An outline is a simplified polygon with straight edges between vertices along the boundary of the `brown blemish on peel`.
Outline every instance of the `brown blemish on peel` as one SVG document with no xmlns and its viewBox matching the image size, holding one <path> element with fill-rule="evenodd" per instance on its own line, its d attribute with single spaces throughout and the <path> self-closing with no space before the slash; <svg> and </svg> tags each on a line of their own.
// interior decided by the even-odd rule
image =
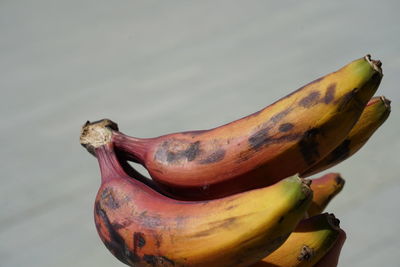
<svg viewBox="0 0 400 267">
<path fill-rule="evenodd" d="M 169 162 L 173 162 L 178 161 L 182 159 L 187 159 L 187 161 L 193 161 L 199 153 L 199 149 L 200 141 L 196 141 L 196 142 L 190 144 L 189 147 L 185 150 L 176 152 L 172 151 L 168 151 L 167 154 L 167 161 Z"/>
<path fill-rule="evenodd" d="M 277 100 L 277 102 L 282 100 L 283 99 L 288 98 L 297 93 L 300 91 L 301 91 L 306 87 L 314 86 L 324 79 L 326 77 L 324 76 L 322 77 L 321 77 L 313 81 L 312 81 L 305 85 L 299 88 L 294 91 L 293 91 L 284 97 L 279 100 Z"/>
<path fill-rule="evenodd" d="M 210 223 L 209 224 L 207 230 L 200 231 L 195 234 L 191 236 L 191 238 L 195 238 L 207 236 L 215 232 L 220 231 L 221 228 L 225 228 L 229 227 L 236 222 L 237 218 L 233 217 L 218 221 L 217 221 Z"/>
<path fill-rule="evenodd" d="M 121 222 L 123 223 L 113 222 L 112 225 L 113 229 L 117 230 L 125 228 L 132 224 L 133 222 L 129 220 L 125 221 Z"/>
<path fill-rule="evenodd" d="M 268 133 L 270 129 L 271 128 L 267 127 L 259 130 L 253 134 L 248 138 L 248 141 L 252 149 L 257 150 L 258 150 L 263 147 L 266 142 L 268 139 Z"/>
<path fill-rule="evenodd" d="M 340 112 L 350 107 L 349 106 L 350 104 L 351 108 L 350 106 L 351 109 L 357 108 L 361 110 L 362 109 L 364 109 L 365 105 L 357 96 L 358 89 L 356 88 L 353 89 L 353 90 L 347 93 L 342 97 L 335 101 L 335 104 L 338 104 L 337 111 Z"/>
<path fill-rule="evenodd" d="M 334 100 L 336 88 L 336 83 L 333 83 L 328 86 L 327 90 L 323 99 L 325 104 L 329 104 L 330 103 Z"/>
<path fill-rule="evenodd" d="M 131 252 L 126 244 L 124 240 L 119 234 L 112 226 L 108 217 L 105 211 L 103 210 L 98 202 L 96 202 L 95 207 L 95 212 L 97 216 L 97 220 L 101 220 L 108 232 L 109 238 L 103 237 L 101 238 L 103 242 L 109 251 L 117 258 L 122 262 L 128 265 L 140 261 L 140 259 L 137 254 Z M 101 234 L 101 232 L 98 233 Z"/>
<path fill-rule="evenodd" d="M 264 147 L 265 146 L 272 144 L 276 144 L 291 141 L 297 140 L 302 135 L 296 134 L 290 134 L 284 135 L 277 137 L 272 137 L 268 136 L 268 131 L 269 133 L 270 128 L 267 127 L 259 130 L 250 136 L 248 139 L 249 144 L 251 148 L 257 151 Z"/>
<path fill-rule="evenodd" d="M 162 235 L 155 233 L 151 234 L 153 235 L 155 242 L 156 247 L 159 248 L 160 248 L 162 241 Z"/>
<path fill-rule="evenodd" d="M 149 215 L 148 215 L 146 210 L 139 215 L 141 224 L 147 228 L 155 228 L 161 225 L 162 225 L 162 221 L 160 217 L 159 216 Z"/>
<path fill-rule="evenodd" d="M 232 205 L 228 206 L 224 209 L 226 210 L 230 210 L 238 206 L 236 205 Z"/>
<path fill-rule="evenodd" d="M 112 188 L 107 187 L 107 188 L 104 189 L 101 195 L 102 203 L 103 204 L 109 208 L 112 209 L 118 209 L 120 206 L 120 204 L 116 198 L 115 197 Z"/>
<path fill-rule="evenodd" d="M 161 162 L 166 162 L 172 164 L 177 164 L 182 162 L 189 161 L 189 162 L 195 160 L 199 156 L 201 152 L 200 147 L 200 141 L 193 142 L 193 143 L 186 140 L 171 139 L 164 142 L 160 145 L 155 154 L 154 159 Z"/>
<path fill-rule="evenodd" d="M 139 232 L 134 232 L 133 238 L 134 248 L 142 248 L 144 245 L 145 247 L 146 241 L 143 233 Z"/>
<path fill-rule="evenodd" d="M 320 96 L 320 93 L 317 91 L 313 91 L 307 96 L 303 98 L 299 101 L 299 105 L 305 108 L 308 108 L 318 103 L 318 100 Z"/>
<path fill-rule="evenodd" d="M 143 257 L 143 259 L 144 261 L 152 266 L 156 267 L 159 266 L 175 266 L 175 262 L 172 260 L 164 256 L 154 255 L 149 254 L 145 254 Z"/>
<path fill-rule="evenodd" d="M 351 152 L 350 143 L 351 145 L 351 140 L 349 139 L 345 139 L 340 145 L 331 152 L 329 158 L 328 156 L 327 163 L 329 164 L 334 163 L 345 160 L 345 159 L 349 157 Z"/>
<path fill-rule="evenodd" d="M 293 110 L 288 108 L 284 110 L 271 117 L 270 122 L 273 122 L 270 124 L 274 124 L 278 122 L 288 115 L 288 114 Z"/>
<path fill-rule="evenodd" d="M 225 156 L 226 151 L 222 149 L 218 149 L 218 150 L 214 152 L 209 155 L 204 159 L 199 162 L 201 164 L 208 164 L 218 162 L 222 160 Z"/>
<path fill-rule="evenodd" d="M 319 159 L 320 155 L 318 150 L 318 146 L 317 137 L 320 133 L 320 131 L 318 128 L 314 128 L 305 132 L 302 138 L 299 143 L 300 151 L 305 161 L 308 165 L 312 165 L 313 164 Z"/>
<path fill-rule="evenodd" d="M 236 161 L 234 162 L 240 164 L 238 163 L 244 162 L 250 159 L 254 153 L 254 150 L 250 149 L 249 150 L 243 151 L 240 153 Z"/>
<path fill-rule="evenodd" d="M 306 245 L 305 245 L 301 248 L 299 256 L 296 258 L 300 261 L 310 261 L 314 255 L 314 250 L 308 246 Z"/>
<path fill-rule="evenodd" d="M 293 124 L 289 123 L 283 123 L 285 124 L 281 124 L 279 127 L 279 131 L 282 132 L 286 132 L 291 130 L 294 126 Z"/>
</svg>

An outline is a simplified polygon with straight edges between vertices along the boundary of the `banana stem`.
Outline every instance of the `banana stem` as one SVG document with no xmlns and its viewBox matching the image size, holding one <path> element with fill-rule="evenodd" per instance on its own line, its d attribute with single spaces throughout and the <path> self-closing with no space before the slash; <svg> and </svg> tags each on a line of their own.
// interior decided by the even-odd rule
<svg viewBox="0 0 400 267">
<path fill-rule="evenodd" d="M 118 124 L 108 119 L 104 119 L 99 121 L 91 122 L 87 121 L 83 126 L 81 132 L 80 139 L 81 145 L 85 147 L 92 155 L 96 156 L 94 152 L 96 148 L 104 145 L 109 143 L 113 143 L 118 150 L 125 153 L 125 158 L 129 160 L 137 163 L 144 164 L 144 161 L 147 149 L 148 139 L 144 139 L 127 136 L 122 133 L 118 131 Z"/>
<path fill-rule="evenodd" d="M 115 153 L 114 152 L 113 146 L 110 142 L 106 144 L 96 148 L 95 153 L 99 163 L 101 175 L 101 180 L 103 184 L 113 179 L 123 179 L 130 178 L 128 174 L 124 170 L 121 166 Z"/>
<path fill-rule="evenodd" d="M 82 128 L 80 138 L 81 145 L 85 147 L 87 151 L 97 158 L 100 166 L 102 183 L 104 183 L 112 179 L 119 178 L 125 178 L 134 179 L 139 181 L 161 194 L 166 196 L 167 194 L 152 180 L 135 170 L 127 161 L 136 159 L 135 156 L 142 157 L 144 154 L 145 149 L 143 145 L 139 149 L 130 147 L 141 144 L 138 142 L 131 142 L 127 147 L 129 153 L 123 153 L 124 135 L 118 132 L 118 125 L 114 122 L 104 118 L 103 120 L 92 122 L 87 121 Z M 121 147 L 121 151 L 117 150 L 113 142 L 113 137 L 115 133 L 116 139 Z M 130 149 L 140 151 L 132 156 Z M 136 138 L 128 137 L 132 139 Z"/>
<path fill-rule="evenodd" d="M 147 139 L 136 138 L 134 137 L 128 136 L 118 131 L 113 130 L 111 139 L 114 144 L 118 149 L 119 151 L 124 152 L 126 158 L 131 161 L 144 165 L 147 148 L 147 143 L 148 145 Z"/>
</svg>

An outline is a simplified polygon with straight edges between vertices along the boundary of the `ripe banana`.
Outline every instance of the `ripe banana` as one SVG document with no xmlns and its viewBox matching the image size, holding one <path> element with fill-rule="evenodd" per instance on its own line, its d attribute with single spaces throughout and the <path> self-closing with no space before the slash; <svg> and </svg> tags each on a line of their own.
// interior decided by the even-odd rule
<svg viewBox="0 0 400 267">
<path fill-rule="evenodd" d="M 84 126 L 81 135 L 81 143 L 97 156 L 100 166 L 102 181 L 95 203 L 95 221 L 98 232 L 106 247 L 121 261 L 128 265 L 149 267 L 166 266 L 182 267 L 203 266 L 215 267 L 232 266 L 248 266 L 260 260 L 280 246 L 295 228 L 310 204 L 312 196 L 308 181 L 295 176 L 283 180 L 269 187 L 256 189 L 220 199 L 203 201 L 183 201 L 172 199 L 158 193 L 125 172 L 115 152 L 108 133 L 104 128 L 88 124 Z"/>
<path fill-rule="evenodd" d="M 377 129 L 385 122 L 389 115 L 391 110 L 390 105 L 390 101 L 383 96 L 371 98 L 360 117 L 344 141 L 328 155 L 303 173 L 301 175 L 302 177 L 306 177 L 330 168 L 348 158 L 361 149 Z"/>
<path fill-rule="evenodd" d="M 341 229 L 339 234 L 338 239 L 333 246 L 314 267 L 337 267 L 339 261 L 339 257 L 344 243 L 346 239 L 346 232 Z"/>
<path fill-rule="evenodd" d="M 251 266 L 254 267 L 310 267 L 315 265 L 331 248 L 337 240 L 340 232 L 339 224 L 339 220 L 336 219 L 333 214 L 324 213 L 307 219 L 300 222 L 299 224 L 282 246 L 266 257 L 261 261 Z"/>
<path fill-rule="evenodd" d="M 378 87 L 382 77 L 381 62 L 373 60 L 368 55 L 346 65 L 337 71 L 315 80 L 258 112 L 214 129 L 170 134 L 154 138 L 136 138 L 125 135 L 117 130 L 116 124 L 109 121 L 109 133 L 116 148 L 129 155 L 130 159 L 144 165 L 156 183 L 174 196 L 179 196 L 184 199 L 211 199 L 269 185 L 291 175 L 304 172 L 338 146 L 345 138 L 360 116 L 363 109 Z"/>
<path fill-rule="evenodd" d="M 341 177 L 339 173 L 328 173 L 319 178 L 313 179 L 312 180 L 311 188 L 313 192 L 313 198 L 307 213 L 309 216 L 313 216 L 322 213 L 331 200 L 344 188 L 345 180 Z"/>
</svg>

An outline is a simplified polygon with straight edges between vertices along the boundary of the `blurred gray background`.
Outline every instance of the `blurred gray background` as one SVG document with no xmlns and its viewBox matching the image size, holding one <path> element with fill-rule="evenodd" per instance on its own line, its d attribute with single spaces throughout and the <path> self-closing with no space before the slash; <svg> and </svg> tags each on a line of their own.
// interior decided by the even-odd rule
<svg viewBox="0 0 400 267">
<path fill-rule="evenodd" d="M 400 40 L 400 1 L 124 1 L 56 1 L 52 0 L 28 1 L 0 0 L 0 99 L 1 139 L 0 162 L 2 170 L 0 192 L 0 267 L 123 266 L 106 249 L 97 236 L 92 217 L 93 203 L 100 181 L 97 162 L 78 143 L 80 127 L 87 120 L 95 120 L 107 117 L 119 123 L 121 130 L 133 136 L 150 137 L 177 131 L 211 128 L 257 111 L 295 89 L 368 53 L 382 61 L 385 76 L 377 94 L 386 96 L 392 100 L 392 115 L 359 153 L 331 170 L 342 173 L 347 182 L 345 188 L 327 210 L 336 214 L 348 235 L 339 266 L 397 266 L 400 246 L 400 215 L 398 205 L 400 198 L 399 124 Z"/>
</svg>

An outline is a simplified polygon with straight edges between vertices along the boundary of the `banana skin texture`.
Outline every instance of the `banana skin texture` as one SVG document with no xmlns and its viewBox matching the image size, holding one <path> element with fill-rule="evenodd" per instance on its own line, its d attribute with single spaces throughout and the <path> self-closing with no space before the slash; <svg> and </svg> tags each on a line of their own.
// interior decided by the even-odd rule
<svg viewBox="0 0 400 267">
<path fill-rule="evenodd" d="M 333 246 L 314 267 L 337 267 L 339 260 L 339 258 L 341 251 L 346 239 L 346 233 L 344 230 L 340 229 L 340 231 L 338 239 Z"/>
<path fill-rule="evenodd" d="M 207 266 L 211 267 L 236 266 L 248 266 L 262 259 L 281 245 L 295 228 L 308 208 L 312 198 L 312 192 L 309 186 L 309 180 L 304 180 L 296 176 L 285 179 L 271 186 L 253 190 L 214 200 L 194 201 L 184 201 L 172 199 L 160 194 L 127 174 L 114 151 L 113 143 L 107 141 L 109 137 L 102 129 L 97 128 L 92 133 L 96 137 L 89 137 L 91 130 L 83 130 L 81 140 L 96 156 L 100 166 L 102 182 L 96 198 L 94 213 L 97 230 L 106 247 L 122 262 L 131 266 L 176 266 Z"/>
<path fill-rule="evenodd" d="M 300 175 L 303 177 L 307 177 L 325 170 L 334 166 L 350 157 L 363 147 L 369 139 L 375 132 L 386 120 L 389 116 L 391 111 L 390 103 L 392 102 L 383 96 L 379 96 L 377 97 L 373 97 L 368 103 L 356 124 L 354 126 L 344 141 L 327 156 L 302 174 Z"/>
<path fill-rule="evenodd" d="M 251 266 L 254 267 L 310 267 L 318 263 L 323 256 L 327 254 L 337 241 L 341 230 L 339 227 L 339 220 L 336 219 L 333 214 L 324 213 L 301 221 L 294 231 L 289 237 L 283 245 L 261 261 Z"/>
<path fill-rule="evenodd" d="M 329 203 L 343 188 L 345 184 L 345 180 L 341 176 L 339 173 L 329 173 L 318 178 L 312 179 L 311 188 L 313 192 L 313 198 L 307 213 L 310 216 L 314 216 L 319 214 L 323 212 Z"/>
<path fill-rule="evenodd" d="M 295 174 L 304 172 L 331 152 L 344 140 L 360 116 L 365 106 L 377 89 L 382 77 L 381 62 L 373 60 L 368 55 L 348 64 L 335 72 L 322 77 L 304 86 L 260 111 L 222 126 L 209 130 L 175 133 L 153 138 L 137 138 L 126 135 L 119 131 L 115 123 L 110 122 L 110 134 L 116 148 L 126 154 L 129 159 L 144 165 L 155 182 L 173 197 L 191 200 L 212 199 L 225 196 L 255 188 L 263 187 Z"/>
</svg>

